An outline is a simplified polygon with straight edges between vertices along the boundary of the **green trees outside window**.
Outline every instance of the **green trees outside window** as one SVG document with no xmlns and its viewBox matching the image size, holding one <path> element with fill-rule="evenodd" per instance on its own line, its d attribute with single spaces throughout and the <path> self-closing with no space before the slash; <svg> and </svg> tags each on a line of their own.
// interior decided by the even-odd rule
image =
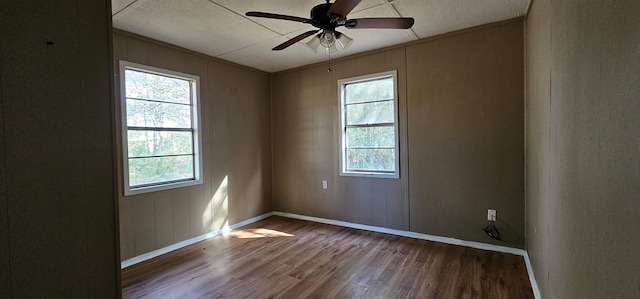
<svg viewBox="0 0 640 299">
<path fill-rule="evenodd" d="M 124 78 L 123 142 L 126 149 L 126 184 L 129 190 L 179 182 L 198 180 L 197 142 L 198 138 L 196 133 L 197 123 L 197 110 L 195 104 L 196 80 L 157 72 L 125 65 L 123 72 Z"/>
<path fill-rule="evenodd" d="M 342 141 L 341 165 L 343 175 L 372 175 L 397 177 L 398 172 L 397 119 L 397 103 L 395 87 L 395 72 L 356 78 L 340 80 L 339 85 L 341 93 Z"/>
</svg>

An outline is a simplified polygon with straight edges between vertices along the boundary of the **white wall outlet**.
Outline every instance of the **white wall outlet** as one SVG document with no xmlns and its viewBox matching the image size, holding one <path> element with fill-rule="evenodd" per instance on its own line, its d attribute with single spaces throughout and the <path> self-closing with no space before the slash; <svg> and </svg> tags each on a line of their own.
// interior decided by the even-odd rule
<svg viewBox="0 0 640 299">
<path fill-rule="evenodd" d="M 322 183 L 322 187 L 323 189 L 327 189 L 328 185 L 326 180 L 323 180 Z"/>
<path fill-rule="evenodd" d="M 496 210 L 488 209 L 488 212 L 487 217 L 489 221 L 495 221 L 496 219 L 497 214 Z"/>
</svg>

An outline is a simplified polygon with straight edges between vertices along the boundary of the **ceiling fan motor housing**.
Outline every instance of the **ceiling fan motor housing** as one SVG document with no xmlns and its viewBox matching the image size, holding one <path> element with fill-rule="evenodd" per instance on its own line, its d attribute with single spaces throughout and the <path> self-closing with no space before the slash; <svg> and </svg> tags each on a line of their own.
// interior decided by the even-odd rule
<svg viewBox="0 0 640 299">
<path fill-rule="evenodd" d="M 325 4 L 320 4 L 313 7 L 310 14 L 310 18 L 313 22 L 312 25 L 320 29 L 335 31 L 335 27 L 339 24 L 336 21 L 331 20 L 341 16 L 328 16 L 328 12 L 332 4 L 330 3 L 323 3 Z"/>
</svg>

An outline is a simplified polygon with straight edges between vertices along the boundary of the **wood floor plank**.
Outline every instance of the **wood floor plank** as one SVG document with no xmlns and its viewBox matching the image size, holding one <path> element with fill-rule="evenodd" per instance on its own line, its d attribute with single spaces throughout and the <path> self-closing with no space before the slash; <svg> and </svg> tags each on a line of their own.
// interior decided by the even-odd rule
<svg viewBox="0 0 640 299">
<path fill-rule="evenodd" d="M 217 236 L 122 270 L 123 298 L 533 298 L 532 292 L 523 258 L 519 256 L 391 235 L 274 216 L 231 232 L 228 236 Z"/>
</svg>

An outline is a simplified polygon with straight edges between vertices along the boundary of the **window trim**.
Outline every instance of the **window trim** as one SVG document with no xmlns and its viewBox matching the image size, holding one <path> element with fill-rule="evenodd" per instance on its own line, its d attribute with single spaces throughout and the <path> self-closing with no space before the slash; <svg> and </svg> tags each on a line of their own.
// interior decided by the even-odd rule
<svg viewBox="0 0 640 299">
<path fill-rule="evenodd" d="M 120 89 L 120 112 L 121 120 L 120 124 L 121 128 L 121 142 L 122 168 L 120 172 L 123 176 L 123 186 L 124 196 L 129 196 L 139 194 L 172 189 L 196 185 L 203 183 L 202 172 L 203 168 L 202 145 L 200 90 L 200 80 L 199 76 L 179 72 L 121 60 L 119 61 Z M 193 83 L 191 92 L 192 96 L 192 103 L 190 104 L 192 112 L 193 149 L 194 179 L 190 180 L 159 183 L 151 185 L 132 188 L 129 183 L 128 131 L 127 120 L 126 85 L 125 70 L 133 70 L 191 81 Z"/>
<path fill-rule="evenodd" d="M 340 176 L 368 177 L 379 178 L 383 178 L 400 179 L 400 153 L 399 130 L 399 106 L 398 93 L 397 70 L 383 72 L 348 78 L 341 79 L 337 81 L 338 89 L 338 93 L 340 121 L 339 143 L 340 151 L 340 157 L 339 162 Z M 351 171 L 346 169 L 346 131 L 345 94 L 346 90 L 344 87 L 349 84 L 371 81 L 390 77 L 393 79 L 394 122 L 395 146 L 395 171 L 391 172 L 361 171 Z M 368 127 L 382 125 L 382 124 L 364 125 L 362 127 Z"/>
</svg>

